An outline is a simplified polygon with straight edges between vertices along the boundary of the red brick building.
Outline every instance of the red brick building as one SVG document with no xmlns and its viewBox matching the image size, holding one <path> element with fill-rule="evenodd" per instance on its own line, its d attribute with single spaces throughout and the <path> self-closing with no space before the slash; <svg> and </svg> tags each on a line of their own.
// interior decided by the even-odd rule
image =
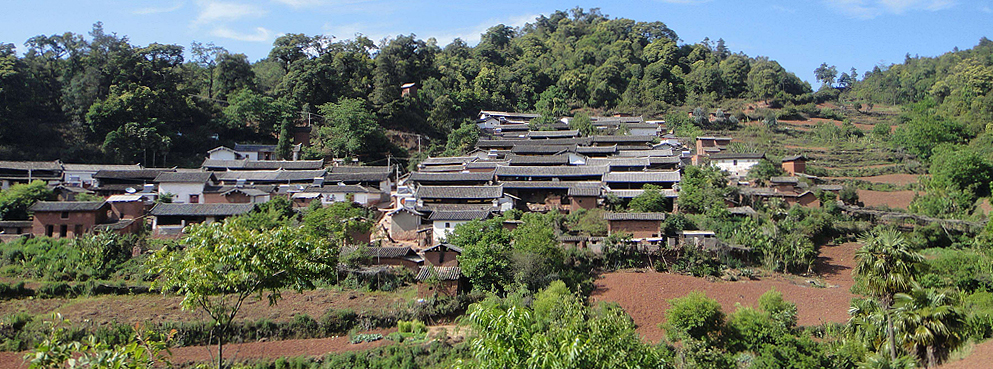
<svg viewBox="0 0 993 369">
<path fill-rule="evenodd" d="M 101 201 L 95 202 L 53 202 L 43 201 L 35 204 L 29 209 L 33 214 L 32 233 L 36 236 L 43 236 L 59 238 L 77 237 L 83 234 L 104 231 L 110 231 L 118 233 L 134 233 L 141 229 L 144 223 L 133 218 L 121 219 L 120 212 L 116 212 L 110 203 Z"/>
<path fill-rule="evenodd" d="M 807 158 L 801 154 L 799 155 L 792 156 L 782 159 L 782 169 L 791 175 L 795 175 L 798 173 L 805 173 Z"/>
</svg>

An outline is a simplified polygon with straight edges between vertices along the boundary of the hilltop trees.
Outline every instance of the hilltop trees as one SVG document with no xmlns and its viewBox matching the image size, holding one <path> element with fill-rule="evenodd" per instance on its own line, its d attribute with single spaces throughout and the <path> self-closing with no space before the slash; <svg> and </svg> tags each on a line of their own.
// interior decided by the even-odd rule
<svg viewBox="0 0 993 369">
<path fill-rule="evenodd" d="M 310 155 L 356 156 L 365 161 L 378 160 L 386 147 L 376 142 L 379 128 L 413 131 L 443 142 L 463 121 L 482 109 L 534 111 L 553 118 L 578 108 L 588 111 L 622 110 L 656 115 L 687 101 L 706 103 L 731 98 L 758 97 L 783 103 L 808 96 L 811 88 L 773 61 L 730 52 L 721 40 L 679 45 L 678 35 L 661 22 L 642 22 L 605 16 L 597 9 L 573 9 L 542 16 L 518 29 L 503 24 L 488 28 L 475 48 L 458 39 L 445 46 L 406 34 L 376 43 L 362 36 L 339 41 L 323 36 L 289 34 L 278 37 L 265 60 L 251 61 L 241 54 L 194 41 L 187 61 L 182 45 L 133 45 L 127 38 L 109 33 L 98 22 L 88 36 L 70 33 L 30 38 L 22 58 L 7 44 L 0 53 L 0 95 L 4 100 L 0 152 L 8 157 L 53 159 L 64 154 L 129 161 L 138 159 L 124 153 L 145 136 L 128 134 L 128 123 L 151 129 L 171 143 L 152 156 L 176 164 L 218 145 L 233 142 L 287 140 L 286 128 L 302 119 L 312 119 L 318 149 Z M 366 114 L 351 114 L 373 124 L 341 123 L 296 113 L 322 110 L 320 115 L 332 115 L 331 107 L 355 106 L 358 100 Z M 418 94 L 401 98 L 399 86 L 412 81 L 422 86 Z M 348 143 L 322 127 L 336 127 L 357 138 Z M 66 137 L 66 143 L 36 139 L 40 131 L 48 137 Z"/>
</svg>

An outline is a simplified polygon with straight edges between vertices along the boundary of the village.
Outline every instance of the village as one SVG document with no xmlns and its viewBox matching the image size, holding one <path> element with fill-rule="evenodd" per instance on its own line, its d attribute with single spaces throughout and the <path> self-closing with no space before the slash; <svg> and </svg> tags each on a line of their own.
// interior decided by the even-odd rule
<svg viewBox="0 0 993 369">
<path fill-rule="evenodd" d="M 366 245 L 374 264 L 408 268 L 421 282 L 429 277 L 429 266 L 446 281 L 443 292 L 424 287 L 423 297 L 437 292 L 453 295 L 469 287 L 458 266 L 459 248 L 444 241 L 460 224 L 493 217 L 512 209 L 528 212 L 568 214 L 608 206 L 610 202 L 629 201 L 648 191 L 657 191 L 666 199 L 669 212 L 678 211 L 681 174 L 686 166 L 710 165 L 728 174 L 729 185 L 737 189 L 735 196 L 724 199 L 731 215 L 745 217 L 757 215 L 752 205 L 773 201 L 819 208 L 821 191 L 838 194 L 843 187 L 804 173 L 808 159 L 803 155 L 792 155 L 774 163 L 788 175 L 761 180 L 748 180 L 749 169 L 767 159 L 763 153 L 741 153 L 728 150 L 733 137 L 699 136 L 694 140 L 674 136 L 664 122 L 623 115 L 590 118 L 597 134 L 584 137 L 569 125 L 570 117 L 562 118 L 547 131 L 530 130 L 529 122 L 540 115 L 482 110 L 476 123 L 481 136 L 472 152 L 459 157 L 429 157 L 418 164 L 416 171 L 404 173 L 400 166 L 355 165 L 341 160 L 276 160 L 276 145 L 238 144 L 232 148 L 221 146 L 207 152 L 200 168 L 147 168 L 140 165 L 71 164 L 59 162 L 0 162 L 3 188 L 43 180 L 57 195 L 59 201 L 41 201 L 31 206 L 32 219 L 0 221 L 0 238 L 7 241 L 20 237 L 71 238 L 90 233 L 111 232 L 121 234 L 146 232 L 155 238 L 180 238 L 188 225 L 216 222 L 252 211 L 256 205 L 277 197 L 287 198 L 295 209 L 304 209 L 314 203 L 350 202 L 376 210 L 375 228 L 352 239 Z M 730 247 L 710 230 L 687 230 L 667 235 L 661 226 L 668 212 L 613 212 L 604 213 L 608 234 L 624 237 L 629 246 L 647 253 L 681 249 L 686 243 L 702 248 Z M 599 254 L 607 237 L 565 233 L 557 236 L 562 247 L 588 249 Z M 295 151 L 310 143 L 306 135 L 298 135 Z M 521 221 L 507 220 L 503 227 L 512 231 Z M 103 201 L 76 201 L 81 194 Z"/>
</svg>

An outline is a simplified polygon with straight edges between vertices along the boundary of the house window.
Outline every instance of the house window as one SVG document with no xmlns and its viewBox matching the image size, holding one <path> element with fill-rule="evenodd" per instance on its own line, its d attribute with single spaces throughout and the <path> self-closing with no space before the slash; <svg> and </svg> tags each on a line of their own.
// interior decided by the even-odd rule
<svg viewBox="0 0 993 369">
<path fill-rule="evenodd" d="M 445 228 L 451 228 L 451 224 L 448 222 L 445 223 Z"/>
<path fill-rule="evenodd" d="M 189 197 L 189 203 L 199 203 L 199 195 L 197 194 L 190 194 Z"/>
<path fill-rule="evenodd" d="M 736 165 L 734 166 L 738 165 L 738 161 L 737 160 L 733 160 L 733 165 Z"/>
<path fill-rule="evenodd" d="M 68 219 L 69 217 L 69 212 L 67 212 L 63 211 L 62 213 L 61 211 L 60 218 L 63 219 Z"/>
</svg>

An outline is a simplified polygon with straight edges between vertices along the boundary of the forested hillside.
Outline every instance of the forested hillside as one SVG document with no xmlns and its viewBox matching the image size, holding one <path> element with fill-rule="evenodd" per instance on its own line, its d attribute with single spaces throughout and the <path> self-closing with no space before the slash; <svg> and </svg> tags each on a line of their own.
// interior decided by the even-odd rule
<svg viewBox="0 0 993 369">
<path fill-rule="evenodd" d="M 843 100 L 855 101 L 855 108 L 872 115 L 875 104 L 899 104 L 903 107 L 892 136 L 892 143 L 929 163 L 930 178 L 923 179 L 921 188 L 926 194 L 917 197 L 908 209 L 912 212 L 941 217 L 964 217 L 976 210 L 976 200 L 990 195 L 993 178 L 993 41 L 983 37 L 975 47 L 967 50 L 955 50 L 936 57 L 907 57 L 903 63 L 882 68 L 878 67 L 864 75 L 862 80 L 854 83 L 842 96 Z"/>
<path fill-rule="evenodd" d="M 771 59 L 731 52 L 722 41 L 685 44 L 663 22 L 640 22 L 577 9 L 541 16 L 520 29 L 497 24 L 484 33 L 476 47 L 457 39 L 447 46 L 412 35 L 401 35 L 378 43 L 361 36 L 345 40 L 291 33 L 277 38 L 267 58 L 254 62 L 236 51 L 194 42 L 189 48 L 179 45 L 136 45 L 96 23 L 88 36 L 72 33 L 35 36 L 21 46 L 0 43 L 0 159 L 137 162 L 150 166 L 197 164 L 206 149 L 235 142 L 281 143 L 284 154 L 288 149 L 288 126 L 311 119 L 318 142 L 307 156 L 351 156 L 369 162 L 389 153 L 404 156 L 384 135 L 384 129 L 424 134 L 443 147 L 446 135 L 483 108 L 561 115 L 579 107 L 601 112 L 623 111 L 653 116 L 682 105 L 699 106 L 724 99 L 745 98 L 802 103 L 814 101 L 810 86 Z M 416 98 L 400 98 L 400 84 L 416 81 L 422 86 Z M 326 121 L 327 116 L 354 117 L 345 121 Z"/>
</svg>

